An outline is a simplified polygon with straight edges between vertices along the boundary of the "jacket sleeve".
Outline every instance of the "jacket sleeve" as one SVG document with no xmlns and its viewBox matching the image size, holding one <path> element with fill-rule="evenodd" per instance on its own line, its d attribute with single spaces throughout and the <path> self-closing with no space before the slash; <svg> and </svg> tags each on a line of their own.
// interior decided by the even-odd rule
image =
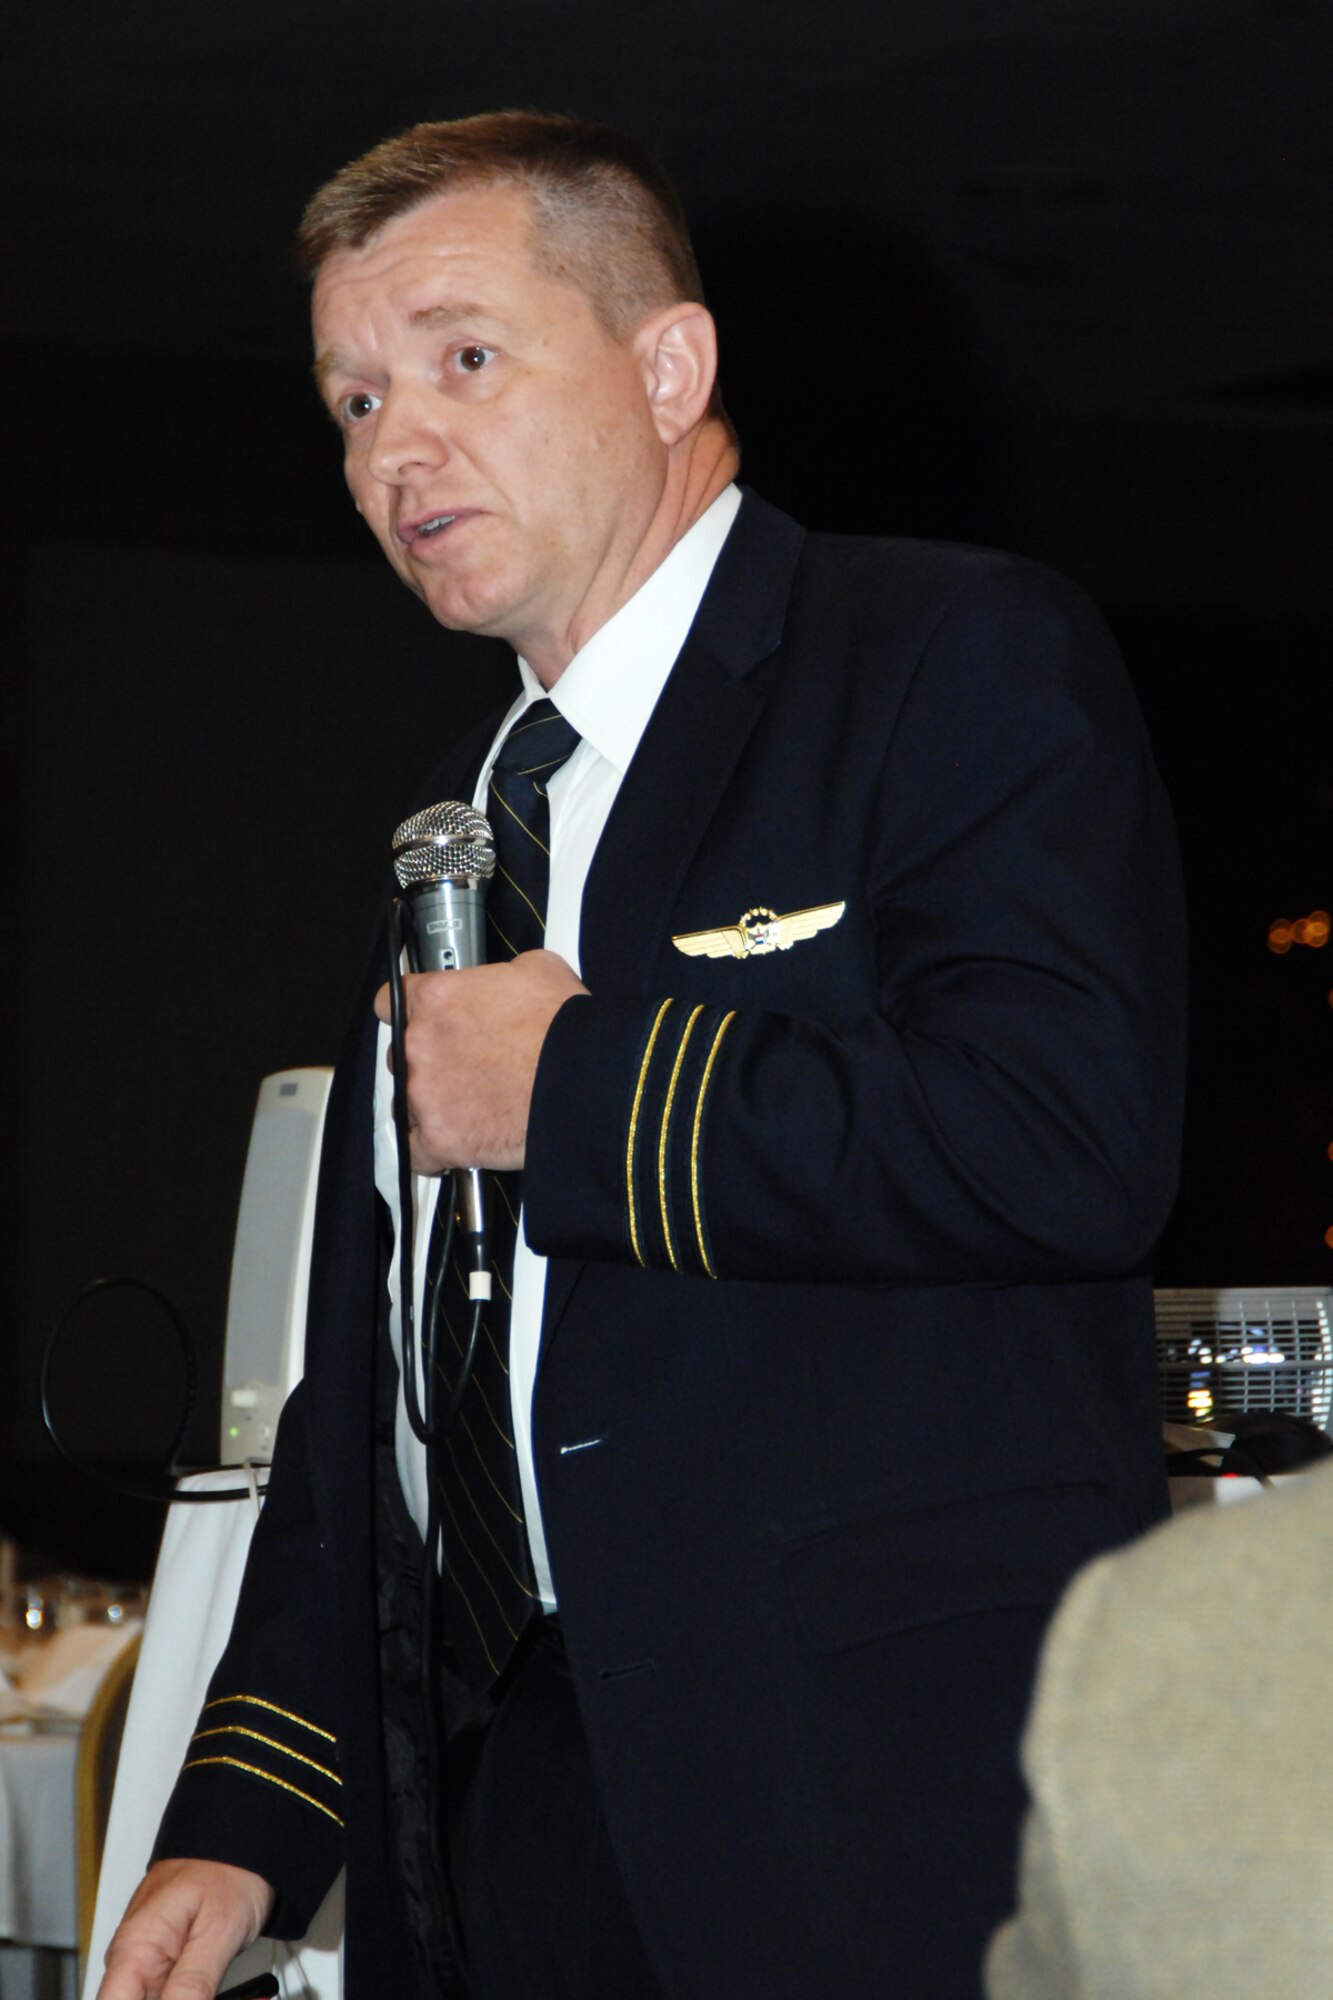
<svg viewBox="0 0 1333 2000">
<path fill-rule="evenodd" d="M 267 1929 L 275 1937 L 303 1936 L 342 1863 L 344 1823 L 334 1676 L 328 1669 L 335 1650 L 325 1622 L 333 1594 L 306 1478 L 305 1391 L 299 1386 L 284 1410 L 264 1507 L 256 1527 L 229 1642 L 212 1680 L 155 1845 L 153 1858 L 182 1857 L 220 1861 L 257 1872 L 274 1887 L 277 1899 Z"/>
<path fill-rule="evenodd" d="M 1087 1992 L 1058 1860 L 1058 1846 L 1042 1805 L 1031 1806 L 1024 1828 L 1021 1869 L 1022 1914 L 1010 1919 L 992 1938 L 986 1961 L 985 1984 L 986 2000 L 1080 2000 Z"/>
<path fill-rule="evenodd" d="M 1173 833 L 1133 696 L 1108 633 L 1080 592 L 1035 566 L 1017 563 L 953 593 L 924 641 L 897 709 L 875 711 L 871 669 L 864 711 L 882 733 L 872 757 L 862 742 L 805 746 L 798 753 L 844 761 L 864 790 L 864 839 L 846 921 L 869 932 L 865 1002 L 849 1022 L 844 1001 L 792 1015 L 755 1006 L 753 968 L 737 964 L 732 994 L 690 993 L 691 960 L 670 967 L 673 984 L 650 999 L 598 992 L 566 1002 L 546 1038 L 534 1092 L 524 1190 L 529 1241 L 545 1254 L 607 1259 L 709 1276 L 890 1282 L 1047 1281 L 1133 1270 L 1147 1256 L 1174 1195 L 1183 1069 L 1183 927 Z M 740 765 L 735 780 L 763 800 L 762 774 Z M 818 837 L 774 823 L 775 841 Z"/>
</svg>

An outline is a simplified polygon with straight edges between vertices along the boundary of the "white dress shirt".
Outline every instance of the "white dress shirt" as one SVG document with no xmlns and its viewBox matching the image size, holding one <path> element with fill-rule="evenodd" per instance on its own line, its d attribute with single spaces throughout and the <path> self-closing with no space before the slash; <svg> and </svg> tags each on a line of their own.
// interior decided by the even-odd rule
<svg viewBox="0 0 1333 2000">
<path fill-rule="evenodd" d="M 548 695 L 582 739 L 549 786 L 551 826 L 546 945 L 578 971 L 581 905 L 586 878 L 615 796 L 686 637 L 741 501 L 738 489 L 731 484 L 680 540 L 655 572 L 571 660 Z M 509 1356 L 511 1403 L 526 1523 L 538 1589 L 547 1610 L 556 1602 L 542 1527 L 531 1440 L 531 1407 L 540 1343 L 547 1261 L 528 1247 L 520 1217 L 513 1278 Z M 389 1276 L 391 1341 L 401 1370 L 397 1165 L 390 1082 L 384 1057 L 389 1030 L 382 1028 L 375 1103 L 375 1180 L 394 1221 L 395 1248 Z M 400 1394 L 396 1430 L 397 1465 L 407 1503 L 422 1530 L 426 1522 L 427 1478 L 424 1450 L 412 1434 Z M 421 1325 L 426 1250 L 440 1184 L 437 1178 L 414 1177 L 417 1324 Z M 485 811 L 490 769 L 501 741 L 526 707 L 548 694 L 520 656 L 521 692 L 500 726 L 479 776 L 473 802 Z"/>
</svg>

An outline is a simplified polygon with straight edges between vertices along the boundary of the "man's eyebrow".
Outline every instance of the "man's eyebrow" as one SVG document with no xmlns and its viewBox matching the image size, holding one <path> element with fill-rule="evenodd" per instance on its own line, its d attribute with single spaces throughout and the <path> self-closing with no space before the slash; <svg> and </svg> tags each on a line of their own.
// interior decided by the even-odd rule
<svg viewBox="0 0 1333 2000">
<path fill-rule="evenodd" d="M 409 323 L 414 327 L 447 328 L 461 322 L 472 321 L 485 321 L 493 325 L 498 324 L 495 315 L 479 304 L 471 302 L 456 303 L 442 303 L 418 309 L 409 315 Z"/>
<path fill-rule="evenodd" d="M 312 374 L 317 388 L 322 394 L 328 377 L 344 365 L 342 357 L 336 349 L 327 349 L 317 356 L 312 367 Z"/>
<path fill-rule="evenodd" d="M 500 324 L 495 315 L 479 304 L 471 302 L 443 303 L 418 309 L 409 315 L 409 323 L 414 329 L 424 327 L 439 331 L 464 322 Z M 312 371 L 317 389 L 322 393 L 328 376 L 347 365 L 337 349 L 327 349 L 316 358 Z"/>
</svg>

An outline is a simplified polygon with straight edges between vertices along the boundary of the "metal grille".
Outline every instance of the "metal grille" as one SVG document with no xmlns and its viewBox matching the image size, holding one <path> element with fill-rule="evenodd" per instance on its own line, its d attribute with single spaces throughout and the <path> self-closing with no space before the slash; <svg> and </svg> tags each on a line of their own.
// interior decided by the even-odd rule
<svg viewBox="0 0 1333 2000">
<path fill-rule="evenodd" d="M 1154 1292 L 1162 1419 L 1166 1422 L 1206 1426 L 1230 1413 L 1281 1412 L 1300 1417 L 1329 1432 L 1333 1398 L 1333 1291 L 1316 1287 L 1263 1289 L 1165 1289 Z"/>
<path fill-rule="evenodd" d="M 457 880 L 489 881 L 495 870 L 494 838 L 489 822 L 479 810 L 460 802 L 446 801 L 425 809 L 401 823 L 394 833 L 392 847 L 394 866 L 400 886 L 406 889 L 418 884 Z"/>
</svg>

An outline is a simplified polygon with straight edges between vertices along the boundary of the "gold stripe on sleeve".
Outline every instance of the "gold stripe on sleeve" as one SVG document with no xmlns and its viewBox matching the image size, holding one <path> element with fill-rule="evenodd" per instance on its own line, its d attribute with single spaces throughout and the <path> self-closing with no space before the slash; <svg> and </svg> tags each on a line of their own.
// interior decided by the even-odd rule
<svg viewBox="0 0 1333 2000">
<path fill-rule="evenodd" d="M 659 1202 L 665 1247 L 671 1268 L 678 1272 L 680 1268 L 673 1245 L 669 1215 L 667 1176 L 667 1154 L 670 1125 L 675 1095 L 686 1051 L 696 1023 L 704 1008 L 702 1003 L 695 1006 L 688 1018 L 676 1054 L 661 1118 L 657 1156 Z"/>
<path fill-rule="evenodd" d="M 729 1027 L 737 1015 L 733 1009 L 724 1018 L 719 1026 L 708 1054 L 700 1084 L 693 1120 L 690 1163 L 692 1208 L 699 1254 L 705 1273 L 716 1280 L 717 1274 L 708 1257 L 705 1243 L 699 1187 L 699 1152 L 701 1128 L 706 1095 L 709 1087 L 716 1058 L 722 1041 Z"/>
<path fill-rule="evenodd" d="M 255 1706 L 282 1717 L 309 1731 L 316 1736 L 332 1744 L 336 1744 L 337 1739 L 335 1734 L 316 1725 L 298 1715 L 262 1698 L 243 1694 L 234 1694 L 214 1698 L 205 1704 L 202 1712 L 232 1703 L 243 1703 Z"/>
<path fill-rule="evenodd" d="M 190 1741 L 197 1743 L 222 1735 L 235 1735 L 255 1741 L 311 1769 L 340 1788 L 343 1782 L 336 1772 L 284 1744 L 279 1740 L 239 1725 L 222 1725 L 196 1732 Z"/>
<path fill-rule="evenodd" d="M 182 1767 L 183 1770 L 219 1765 L 237 1769 L 287 1792 L 331 1819 L 340 1828 L 345 1825 L 341 1816 L 304 1791 L 262 1769 L 235 1758 L 224 1756 L 210 1756 L 188 1760 Z"/>
<path fill-rule="evenodd" d="M 628 1130 L 625 1166 L 628 1219 L 632 1251 L 638 1263 L 646 1269 L 646 1261 L 640 1244 L 636 1213 L 634 1174 L 634 1161 L 639 1113 L 648 1074 L 659 1033 L 667 1011 L 675 1002 L 669 997 L 661 1003 L 652 1028 L 641 1064 L 632 1106 Z"/>
</svg>

